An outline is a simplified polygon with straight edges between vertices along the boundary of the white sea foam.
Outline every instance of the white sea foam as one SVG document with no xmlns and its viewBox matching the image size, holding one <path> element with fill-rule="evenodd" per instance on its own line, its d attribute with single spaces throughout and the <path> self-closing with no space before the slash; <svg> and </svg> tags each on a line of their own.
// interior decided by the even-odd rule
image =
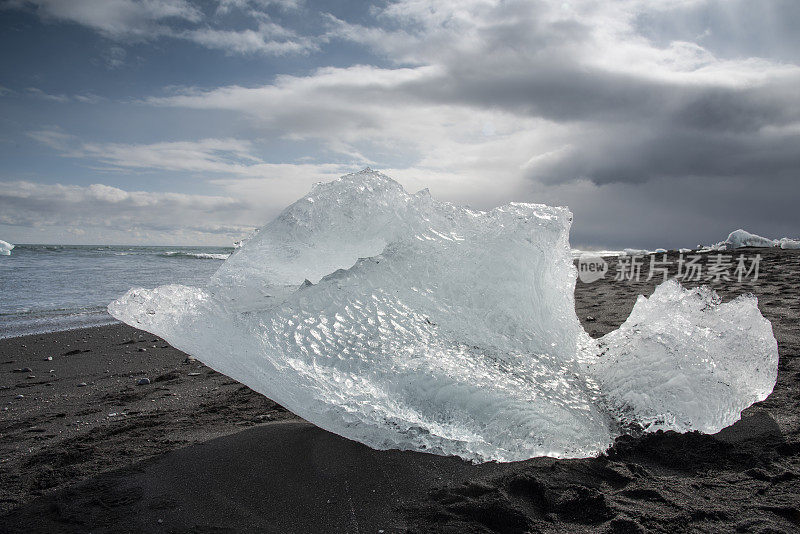
<svg viewBox="0 0 800 534">
<path fill-rule="evenodd" d="M 205 287 L 172 286 L 132 290 L 109 306 L 110 313 L 122 321 L 162 336 L 176 347 L 271 398 L 319 426 L 379 449 L 398 448 L 457 455 L 474 461 L 523 459 L 535 456 L 582 457 L 603 452 L 626 425 L 712 432 L 734 422 L 744 407 L 770 393 L 777 373 L 777 346 L 769 322 L 762 318 L 752 297 L 720 305 L 711 293 L 685 290 L 673 282 L 660 286 L 650 299 L 641 299 L 623 327 L 596 342 L 581 327 L 574 310 L 575 271 L 568 242 L 571 213 L 565 208 L 513 203 L 485 212 L 434 201 L 426 191 L 411 195 L 386 176 L 368 170 L 317 186 L 260 231 L 224 263 Z"/>
<path fill-rule="evenodd" d="M 197 259 L 202 259 L 225 260 L 229 258 L 230 254 L 226 253 L 199 253 L 195 252 L 175 251 L 166 251 L 161 255 L 169 257 L 183 257 Z"/>
</svg>

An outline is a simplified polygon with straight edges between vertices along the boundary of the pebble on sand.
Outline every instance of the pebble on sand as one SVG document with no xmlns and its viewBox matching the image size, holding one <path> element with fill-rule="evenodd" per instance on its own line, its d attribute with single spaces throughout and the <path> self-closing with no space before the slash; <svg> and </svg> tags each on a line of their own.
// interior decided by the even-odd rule
<svg viewBox="0 0 800 534">
<path fill-rule="evenodd" d="M 141 378 L 137 381 L 137 385 L 148 385 L 151 383 L 149 379 L 150 378 Z"/>
<path fill-rule="evenodd" d="M 82 382 L 76 385 L 79 387 L 85 387 L 89 385 L 85 382 Z"/>
</svg>

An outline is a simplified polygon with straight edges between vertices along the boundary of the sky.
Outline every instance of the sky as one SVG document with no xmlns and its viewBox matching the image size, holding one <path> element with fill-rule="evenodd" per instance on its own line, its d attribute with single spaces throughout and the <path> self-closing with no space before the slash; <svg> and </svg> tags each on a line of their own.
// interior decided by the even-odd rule
<svg viewBox="0 0 800 534">
<path fill-rule="evenodd" d="M 5 0 L 0 3 L 0 199 L 0 239 L 16 243 L 67 243 L 228 245 L 264 224 L 317 183 L 369 166 L 398 180 L 410 193 L 428 187 L 435 198 L 485 210 L 512 201 L 568 205 L 574 215 L 571 243 L 578 248 L 678 248 L 718 242 L 739 227 L 770 238 L 800 236 L 800 4 L 795 0 L 649 0 L 587 1 L 403 0 L 378 2 L 291 0 Z"/>
</svg>

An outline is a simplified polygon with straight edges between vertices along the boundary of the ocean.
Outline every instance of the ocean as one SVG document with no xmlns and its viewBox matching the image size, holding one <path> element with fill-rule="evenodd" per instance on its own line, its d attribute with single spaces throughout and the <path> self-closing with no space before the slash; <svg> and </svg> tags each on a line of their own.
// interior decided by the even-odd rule
<svg viewBox="0 0 800 534">
<path fill-rule="evenodd" d="M 106 311 L 106 305 L 133 287 L 151 288 L 166 284 L 202 285 L 233 251 L 233 247 L 187 247 L 28 245 L 15 246 L 10 256 L 0 256 L 0 339 L 23 335 L 110 324 L 117 322 Z"/>
</svg>

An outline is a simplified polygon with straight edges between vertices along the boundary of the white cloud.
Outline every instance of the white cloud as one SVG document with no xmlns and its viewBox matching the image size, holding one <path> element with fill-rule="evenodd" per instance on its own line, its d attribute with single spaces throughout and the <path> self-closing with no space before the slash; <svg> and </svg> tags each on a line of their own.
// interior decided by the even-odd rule
<svg viewBox="0 0 800 534">
<path fill-rule="evenodd" d="M 431 173 L 436 176 L 461 174 L 464 183 L 483 183 L 486 172 L 498 183 L 492 190 L 508 197 L 533 177 L 554 182 L 588 177 L 602 182 L 644 180 L 660 170 L 658 162 L 692 135 L 709 145 L 707 160 L 663 169 L 668 173 L 725 173 L 728 169 L 709 160 L 718 159 L 725 144 L 732 149 L 759 145 L 764 124 L 800 118 L 800 105 L 790 89 L 800 82 L 800 66 L 759 58 L 720 59 L 697 42 L 673 41 L 662 46 L 640 35 L 635 23 L 643 13 L 686 7 L 685 0 L 656 4 L 642 0 L 605 3 L 577 0 L 570 2 L 400 0 L 378 10 L 377 17 L 386 27 L 356 25 L 330 16 L 329 39 L 345 39 L 370 47 L 398 65 L 387 69 L 363 64 L 344 68 L 322 68 L 306 76 L 278 76 L 272 84 L 254 87 L 228 86 L 210 90 L 189 90 L 172 96 L 147 99 L 149 105 L 231 111 L 249 118 L 263 135 L 298 141 L 320 141 L 327 149 L 366 164 Z M 726 129 L 747 128 L 735 142 Z M 496 135 L 484 135 L 485 124 L 491 124 Z M 703 159 L 701 147 L 690 157 Z"/>
<path fill-rule="evenodd" d="M 105 59 L 106 65 L 109 69 L 114 69 L 122 67 L 125 63 L 127 52 L 124 48 L 117 46 L 110 46 L 103 54 L 103 58 Z"/>
<path fill-rule="evenodd" d="M 192 236 L 195 242 L 226 244 L 252 230 L 254 222 L 248 221 L 254 216 L 248 204 L 225 196 L 210 196 L 163 192 L 129 191 L 103 184 L 94 184 L 87 186 L 33 183 L 26 181 L 0 182 L 0 225 L 13 228 L 16 235 L 50 235 L 54 232 L 82 232 L 88 240 L 99 238 L 104 242 L 132 242 L 132 231 L 147 241 L 173 242 L 176 237 Z"/>
<path fill-rule="evenodd" d="M 40 89 L 33 87 L 29 87 L 27 90 L 29 94 L 42 99 L 62 103 L 70 101 L 70 97 L 66 95 L 62 94 L 50 94 L 45 92 Z"/>
<path fill-rule="evenodd" d="M 27 94 L 33 97 L 48 101 L 60 103 L 78 102 L 88 104 L 94 104 L 106 100 L 102 97 L 92 93 L 84 93 L 71 95 L 63 94 L 51 94 L 35 87 L 29 87 L 27 90 Z M 0 96 L 3 94 L 0 91 Z"/>
<path fill-rule="evenodd" d="M 300 36 L 270 20 L 264 9 L 274 4 L 284 9 L 296 9 L 300 4 L 292 0 L 223 0 L 218 4 L 217 15 L 226 14 L 233 10 L 242 10 L 259 23 L 255 29 L 218 27 L 216 18 L 207 18 L 202 9 L 187 0 L 25 0 L 10 2 L 6 7 L 19 9 L 32 8 L 43 20 L 53 22 L 58 21 L 75 23 L 92 29 L 109 38 L 121 43 L 148 41 L 167 38 L 190 41 L 209 49 L 222 50 L 231 54 L 257 54 L 272 55 L 305 54 L 318 48 L 317 38 Z M 108 68 L 118 68 L 124 64 L 126 50 L 116 45 L 104 53 Z"/>
<path fill-rule="evenodd" d="M 223 192 L 219 195 L 208 195 L 145 191 L 133 191 L 99 183 L 86 186 L 59 184 L 44 184 L 27 181 L 0 181 L 0 227 L 7 229 L 5 236 L 18 242 L 52 242 L 53 235 L 71 242 L 77 241 L 71 236 L 77 229 L 87 232 L 79 241 L 90 243 L 148 243 L 183 244 L 190 243 L 228 245 L 271 220 L 285 207 L 309 191 L 313 183 L 330 180 L 357 169 L 341 165 L 296 164 L 259 164 L 252 169 L 252 175 L 228 176 L 210 180 L 209 185 Z"/>
<path fill-rule="evenodd" d="M 150 172 L 162 175 L 173 173 L 189 173 L 198 177 L 201 183 L 223 192 L 224 197 L 186 196 L 129 192 L 102 185 L 94 185 L 87 188 L 64 186 L 41 186 L 45 189 L 36 189 L 36 184 L 25 182 L 11 183 L 5 194 L 10 198 L 32 190 L 39 198 L 46 193 L 77 201 L 88 198 L 109 203 L 123 201 L 127 205 L 144 207 L 167 198 L 174 204 L 189 204 L 196 209 L 204 206 L 214 213 L 219 221 L 238 220 L 252 226 L 264 224 L 286 206 L 307 192 L 315 182 L 329 181 L 349 172 L 359 170 L 358 166 L 341 164 L 287 163 L 268 163 L 254 155 L 254 142 L 235 139 L 207 139 L 147 144 L 132 144 L 85 142 L 54 127 L 29 133 L 30 137 L 68 157 L 83 160 L 96 169 L 114 173 Z M 36 211 L 27 214 L 27 221 L 36 221 Z M 176 221 L 187 213 L 178 211 Z"/>
<path fill-rule="evenodd" d="M 283 10 L 294 10 L 299 9 L 302 4 L 302 0 L 218 0 L 218 5 L 216 11 L 217 15 L 223 15 L 235 10 L 245 11 L 250 10 L 260 13 L 258 10 L 270 7 L 275 6 Z"/>
<path fill-rule="evenodd" d="M 252 142 L 234 139 L 220 139 L 210 138 L 193 141 L 181 141 L 146 144 L 105 143 L 85 142 L 58 129 L 52 128 L 28 133 L 30 137 L 58 151 L 69 157 L 87 159 L 104 165 L 108 170 L 143 170 L 178 171 L 208 173 L 221 173 L 234 175 L 251 174 L 250 168 L 264 162 L 251 153 Z"/>
<path fill-rule="evenodd" d="M 27 0 L 23 3 L 35 6 L 37 13 L 44 19 L 68 21 L 90 27 L 111 38 L 149 38 L 169 32 L 167 28 L 161 24 L 172 19 L 197 23 L 202 20 L 203 14 L 199 9 L 185 0 Z"/>
<path fill-rule="evenodd" d="M 172 97 L 148 100 L 152 105 L 188 107 L 198 109 L 224 109 L 244 114 L 266 135 L 277 135 L 296 141 L 322 141 L 328 150 L 363 166 L 375 164 L 393 168 L 399 179 L 413 174 L 425 175 L 430 183 L 424 184 L 410 180 L 406 182 L 412 188 L 430 187 L 447 198 L 475 203 L 476 197 L 484 207 L 487 201 L 501 200 L 518 191 L 524 179 L 517 169 L 534 154 L 554 150 L 563 142 L 561 138 L 570 128 L 534 117 L 520 116 L 498 110 L 485 110 L 466 105 L 450 105 L 427 102 L 403 91 L 405 85 L 435 80 L 440 74 L 436 68 L 381 69 L 365 65 L 343 69 L 325 68 L 308 77 L 280 76 L 273 85 L 253 88 L 226 87 L 210 92 L 190 92 Z M 487 136 L 484 129 L 487 122 L 493 125 L 494 135 Z M 403 172 L 397 163 L 405 163 L 407 172 Z M 480 193 L 482 187 L 491 190 L 491 194 Z M 385 164 L 400 159 L 393 165 Z"/>
<path fill-rule="evenodd" d="M 208 28 L 187 31 L 180 34 L 182 38 L 192 41 L 210 49 L 216 49 L 239 54 L 253 54 L 258 53 L 279 56 L 290 54 L 304 54 L 319 48 L 313 39 L 300 37 L 280 26 L 273 23 L 261 23 L 257 30 L 223 30 Z"/>
</svg>

